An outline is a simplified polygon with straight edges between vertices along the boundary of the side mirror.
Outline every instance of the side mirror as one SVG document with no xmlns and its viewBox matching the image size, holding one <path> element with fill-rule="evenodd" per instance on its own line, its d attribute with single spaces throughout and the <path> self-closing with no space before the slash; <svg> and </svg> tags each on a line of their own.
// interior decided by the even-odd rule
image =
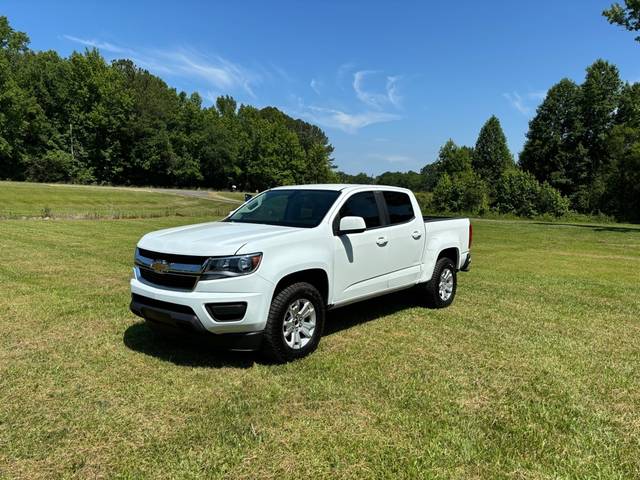
<svg viewBox="0 0 640 480">
<path fill-rule="evenodd" d="M 348 216 L 341 218 L 338 233 L 340 235 L 358 233 L 363 233 L 366 229 L 366 225 L 364 220 L 362 217 L 352 216 Z"/>
</svg>

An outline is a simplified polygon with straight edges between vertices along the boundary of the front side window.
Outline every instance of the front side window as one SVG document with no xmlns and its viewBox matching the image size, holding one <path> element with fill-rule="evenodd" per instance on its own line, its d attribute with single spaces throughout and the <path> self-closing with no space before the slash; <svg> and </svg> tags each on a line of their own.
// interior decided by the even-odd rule
<svg viewBox="0 0 640 480">
<path fill-rule="evenodd" d="M 268 191 L 253 198 L 225 220 L 229 222 L 265 224 L 306 228 L 316 227 L 322 220 L 339 195 L 340 191 L 326 190 L 282 189 Z"/>
<path fill-rule="evenodd" d="M 415 217 L 410 197 L 407 193 L 392 191 L 385 191 L 383 194 L 389 216 L 390 225 L 408 222 Z"/>
<path fill-rule="evenodd" d="M 372 228 L 379 227 L 381 224 L 378 207 L 375 196 L 373 192 L 361 192 L 353 195 L 348 199 L 342 207 L 339 214 L 340 218 L 347 216 L 353 216 L 362 217 L 364 220 L 367 228 Z"/>
</svg>

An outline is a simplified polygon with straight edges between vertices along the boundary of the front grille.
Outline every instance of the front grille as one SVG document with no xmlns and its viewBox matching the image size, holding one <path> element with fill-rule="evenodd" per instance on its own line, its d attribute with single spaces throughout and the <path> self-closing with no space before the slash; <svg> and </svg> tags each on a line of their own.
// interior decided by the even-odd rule
<svg viewBox="0 0 640 480">
<path fill-rule="evenodd" d="M 171 273 L 157 273 L 151 270 L 145 268 L 139 267 L 139 271 L 142 278 L 148 282 L 160 286 L 178 289 L 189 290 L 193 290 L 198 280 L 198 275 L 183 275 Z"/>
<path fill-rule="evenodd" d="M 143 256 L 155 260 L 165 260 L 170 263 L 177 263 L 186 264 L 201 265 L 210 257 L 202 256 L 180 255 L 149 251 L 144 249 L 138 248 L 138 252 Z"/>
<path fill-rule="evenodd" d="M 150 251 L 138 248 L 136 252 L 135 262 L 138 266 L 141 278 L 145 281 L 157 286 L 176 289 L 187 290 L 193 290 L 209 257 L 172 254 Z M 155 267 L 155 262 L 164 262 L 165 271 L 158 271 Z"/>
</svg>

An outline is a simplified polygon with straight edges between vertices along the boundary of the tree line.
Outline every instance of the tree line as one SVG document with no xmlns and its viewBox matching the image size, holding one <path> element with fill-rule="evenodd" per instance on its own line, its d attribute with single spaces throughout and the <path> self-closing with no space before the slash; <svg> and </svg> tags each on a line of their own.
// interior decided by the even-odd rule
<svg viewBox="0 0 640 480">
<path fill-rule="evenodd" d="M 562 215 L 570 210 L 585 214 L 603 213 L 622 220 L 640 222 L 640 83 L 626 83 L 621 80 L 617 67 L 603 60 L 597 60 L 587 68 L 584 82 L 580 84 L 566 78 L 551 87 L 530 122 L 524 146 L 517 163 L 512 162 L 498 119 L 493 116 L 483 127 L 475 147 L 458 146 L 450 139 L 441 149 L 438 159 L 418 172 L 387 172 L 374 179 L 362 174 L 344 177 L 347 181 L 362 182 L 375 181 L 405 186 L 417 190 L 433 192 L 431 207 L 436 210 L 482 213 L 488 209 L 525 216 L 540 214 Z"/>
<path fill-rule="evenodd" d="M 354 176 L 334 170 L 330 140 L 319 127 L 291 117 L 273 107 L 261 108 L 238 104 L 231 96 L 220 96 L 212 107 L 204 107 L 200 95 L 178 92 L 156 76 L 125 59 L 108 63 L 95 48 L 63 58 L 53 51 L 31 51 L 27 34 L 13 30 L 6 17 L 0 17 L 0 179 L 58 182 L 220 188 L 236 187 L 252 191 L 285 184 L 337 182 L 397 185 L 417 191 L 424 207 L 430 211 L 480 214 L 491 211 L 527 216 L 546 214 L 560 216 L 572 210 L 582 213 L 605 213 L 625 220 L 640 221 L 640 84 L 623 83 L 615 66 L 601 59 L 588 66 L 583 84 L 564 78 L 550 89 L 530 122 L 525 144 L 517 162 L 509 150 L 499 121 L 494 115 L 486 121 L 474 146 L 456 145 L 451 139 L 442 146 L 437 159 L 417 172 L 386 172 L 376 177 L 361 173 Z M 614 7 L 603 13 L 613 22 L 635 29 L 633 8 Z"/>
<path fill-rule="evenodd" d="M 427 194 L 417 194 L 423 208 L 429 211 L 453 213 L 463 212 L 476 215 L 494 211 L 522 216 L 547 215 L 560 216 L 569 212 L 570 202 L 546 181 L 540 182 L 529 172 L 523 170 L 515 163 L 507 145 L 506 138 L 497 117 L 492 116 L 483 124 L 474 147 L 458 146 L 451 138 L 442 146 L 437 159 L 424 167 L 420 172 L 386 172 L 376 177 L 370 177 L 365 174 L 351 175 L 340 173 L 341 180 L 350 183 L 374 183 L 396 185 Z"/>
<path fill-rule="evenodd" d="M 246 105 L 238 105 L 232 97 L 220 96 L 212 107 L 203 107 L 202 98 L 196 93 L 189 95 L 171 88 L 161 79 L 138 67 L 131 60 L 119 60 L 107 63 L 96 49 L 73 53 L 67 58 L 62 58 L 54 51 L 31 51 L 27 34 L 12 29 L 6 17 L 0 17 L 0 179 L 131 185 L 192 186 L 227 188 L 234 184 L 245 190 L 259 190 L 282 184 L 326 182 L 333 178 L 332 147 L 325 133 L 316 126 L 293 118 L 272 107 L 260 109 Z"/>
</svg>

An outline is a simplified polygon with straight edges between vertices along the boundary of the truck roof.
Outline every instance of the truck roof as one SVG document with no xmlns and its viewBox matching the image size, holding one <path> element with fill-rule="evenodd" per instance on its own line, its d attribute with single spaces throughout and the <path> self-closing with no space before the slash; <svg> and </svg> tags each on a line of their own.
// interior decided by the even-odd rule
<svg viewBox="0 0 640 480">
<path fill-rule="evenodd" d="M 351 184 L 309 184 L 305 185 L 295 185 L 275 187 L 271 190 L 284 189 L 301 189 L 318 190 L 331 190 L 338 191 L 360 189 L 368 189 L 375 190 L 386 189 L 407 191 L 408 190 L 400 187 L 381 185 L 352 184 Z"/>
</svg>

